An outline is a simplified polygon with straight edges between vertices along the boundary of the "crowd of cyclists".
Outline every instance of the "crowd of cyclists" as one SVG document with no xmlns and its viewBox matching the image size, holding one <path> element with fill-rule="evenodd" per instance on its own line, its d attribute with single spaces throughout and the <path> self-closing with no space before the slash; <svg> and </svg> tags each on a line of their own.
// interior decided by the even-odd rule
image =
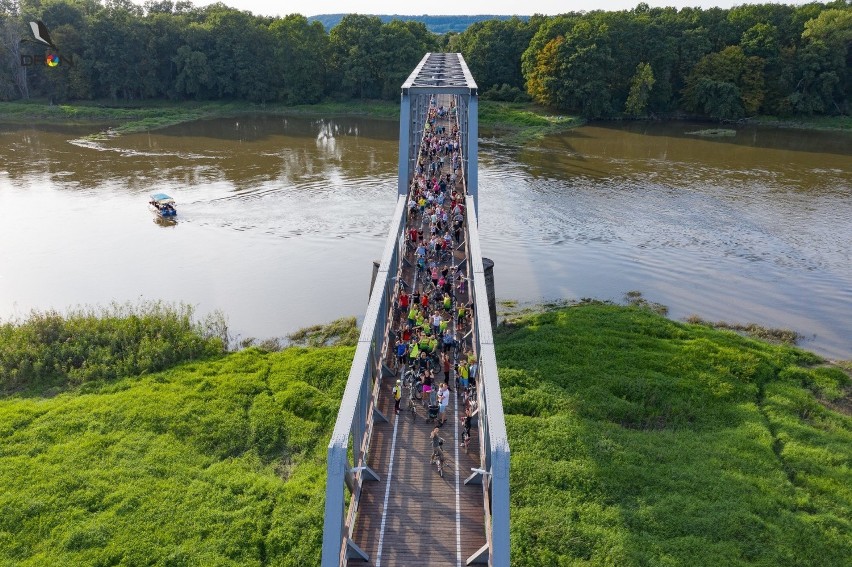
<svg viewBox="0 0 852 567">
<path fill-rule="evenodd" d="M 433 449 L 432 462 L 439 461 L 439 471 L 444 460 L 438 430 L 444 425 L 451 392 L 459 396 L 464 407 L 462 440 L 466 449 L 470 434 L 471 415 L 475 410 L 475 384 L 478 362 L 470 341 L 473 313 L 468 292 L 463 256 L 454 254 L 465 247 L 465 212 L 458 127 L 454 124 L 455 108 L 440 106 L 432 99 L 427 124 L 409 191 L 407 206 L 406 259 L 413 267 L 410 274 L 401 274 L 395 305 L 393 354 L 396 360 L 397 383 L 393 390 L 396 414 L 400 412 L 404 374 L 414 377 L 409 387 L 416 388 L 429 412 L 428 417 L 438 419 L 429 441 Z"/>
</svg>

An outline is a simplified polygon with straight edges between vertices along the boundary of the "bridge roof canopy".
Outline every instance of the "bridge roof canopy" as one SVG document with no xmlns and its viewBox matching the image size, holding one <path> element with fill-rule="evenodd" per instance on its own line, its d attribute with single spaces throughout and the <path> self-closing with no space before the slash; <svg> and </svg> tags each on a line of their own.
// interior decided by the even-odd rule
<svg viewBox="0 0 852 567">
<path fill-rule="evenodd" d="M 461 53 L 427 53 L 402 86 L 402 95 L 413 94 L 436 93 L 477 95 L 478 88 Z"/>
</svg>

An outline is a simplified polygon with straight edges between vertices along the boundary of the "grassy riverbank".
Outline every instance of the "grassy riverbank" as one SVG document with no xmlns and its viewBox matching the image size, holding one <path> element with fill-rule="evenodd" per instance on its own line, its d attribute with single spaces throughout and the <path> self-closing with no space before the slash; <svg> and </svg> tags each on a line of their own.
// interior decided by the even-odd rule
<svg viewBox="0 0 852 567">
<path fill-rule="evenodd" d="M 516 143 L 520 143 L 550 134 L 557 134 L 583 125 L 586 121 L 579 117 L 555 113 L 543 107 L 530 103 L 517 103 L 486 101 L 481 101 L 479 108 L 479 118 L 481 127 L 498 133 Z"/>
<path fill-rule="evenodd" d="M 495 338 L 512 454 L 512 565 L 707 565 L 837 566 L 847 563 L 852 551 L 852 423 L 849 413 L 852 396 L 849 377 L 837 368 L 822 367 L 814 355 L 791 348 L 754 341 L 734 333 L 670 321 L 645 308 L 585 305 L 524 317 L 496 330 Z"/>
<path fill-rule="evenodd" d="M 782 128 L 808 130 L 831 131 L 839 131 L 847 133 L 852 133 L 852 116 L 820 116 L 789 118 L 783 118 L 772 116 L 762 116 L 748 119 L 745 122 L 749 124 Z"/>
<path fill-rule="evenodd" d="M 323 116 L 344 115 L 367 116 L 378 118 L 398 119 L 398 104 L 382 101 L 349 102 L 345 103 L 331 102 L 309 105 L 288 106 L 277 104 L 268 105 L 230 102 L 190 102 L 146 101 L 136 102 L 131 105 L 122 105 L 113 103 L 79 102 L 72 104 L 50 105 L 43 101 L 14 102 L 0 102 L 0 122 L 58 124 L 103 124 L 113 135 L 157 130 L 169 126 L 197 120 L 248 114 L 319 115 Z"/>
<path fill-rule="evenodd" d="M 852 427 L 849 377 L 805 352 L 743 338 L 736 333 L 669 321 L 647 308 L 587 304 L 523 316 L 495 330 L 512 454 L 512 565 L 842 565 L 852 553 Z M 57 358 L 40 372 L 57 376 L 17 386 L 0 397 L 0 564 L 23 566 L 124 564 L 201 565 L 317 565 L 321 542 L 326 446 L 354 351 L 352 347 L 291 348 L 276 353 L 254 348 L 225 355 L 203 349 L 161 371 L 125 367 L 130 375 L 76 375 L 65 368 L 88 369 L 87 360 L 127 361 L 157 350 L 146 345 L 172 341 L 222 346 L 208 330 L 195 325 L 196 339 L 162 329 L 186 327 L 149 322 L 149 332 L 128 333 L 139 326 L 135 318 L 108 317 L 101 322 L 11 325 L 0 334 L 0 360 Z M 309 329 L 295 340 L 326 344 L 329 336 L 348 337 L 344 322 L 325 332 Z M 61 355 L 77 355 L 63 366 Z M 12 365 L 0 370 L 5 381 Z M 68 327 L 83 330 L 66 337 Z"/>
<path fill-rule="evenodd" d="M 397 102 L 371 100 L 339 102 L 330 101 L 311 105 L 252 104 L 243 102 L 207 102 L 137 101 L 127 105 L 108 101 L 84 101 L 71 104 L 50 105 L 45 101 L 33 100 L 25 102 L 0 102 L 0 122 L 15 123 L 68 124 L 101 124 L 112 135 L 149 131 L 196 120 L 248 114 L 267 114 L 321 116 L 366 116 L 383 119 L 399 120 L 399 106 Z M 587 122 L 580 117 L 560 114 L 532 103 L 516 103 L 481 100 L 479 106 L 479 119 L 481 128 L 498 134 L 514 143 L 521 143 L 550 134 L 557 134 L 583 125 Z M 772 127 L 847 132 L 852 132 L 852 118 L 846 116 L 830 117 L 805 117 L 786 119 L 767 116 L 748 119 L 745 123 Z"/>
<path fill-rule="evenodd" d="M 253 348 L 226 355 L 199 352 L 199 360 L 172 365 L 169 370 L 139 375 L 88 379 L 60 393 L 54 386 L 33 387 L 0 400 L 0 564 L 21 567 L 115 565 L 219 565 L 223 566 L 316 565 L 321 542 L 326 448 L 354 348 L 295 348 L 269 353 Z M 0 358 L 24 348 L 9 335 L 27 334 L 27 342 L 40 352 L 56 351 L 62 343 L 78 344 L 84 357 L 133 358 L 140 348 L 119 339 L 135 320 L 103 320 L 101 336 L 116 339 L 94 348 L 91 340 L 30 332 L 33 325 L 0 336 Z M 146 333 L 152 343 L 161 339 L 163 332 Z M 181 338 L 165 337 L 178 350 Z M 61 382 L 66 373 L 59 371 L 52 383 Z"/>
<path fill-rule="evenodd" d="M 272 114 L 318 116 L 349 115 L 399 120 L 399 104 L 395 102 L 369 101 L 332 102 L 295 106 L 213 102 L 198 103 L 192 102 L 145 101 L 127 105 L 108 103 L 84 102 L 62 105 L 50 105 L 43 101 L 0 103 L 0 122 L 60 124 L 94 123 L 109 126 L 111 134 L 119 134 L 153 130 L 193 120 L 248 114 Z M 583 121 L 575 117 L 554 115 L 543 108 L 532 104 L 480 101 L 480 122 L 482 126 L 529 137 L 558 132 L 581 125 Z"/>
</svg>

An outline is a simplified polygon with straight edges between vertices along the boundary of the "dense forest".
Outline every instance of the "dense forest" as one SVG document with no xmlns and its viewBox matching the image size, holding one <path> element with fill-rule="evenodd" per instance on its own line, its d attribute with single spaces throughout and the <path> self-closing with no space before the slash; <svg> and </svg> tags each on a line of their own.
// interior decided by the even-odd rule
<svg viewBox="0 0 852 567">
<path fill-rule="evenodd" d="M 348 15 L 327 32 L 321 23 L 296 14 L 284 17 L 257 16 L 218 3 L 201 8 L 184 1 L 150 0 L 142 7 L 125 0 L 0 0 L 0 100 L 46 98 L 53 102 L 107 98 L 123 102 L 150 99 L 309 103 L 330 99 L 396 98 L 401 84 L 426 51 L 459 51 L 464 54 L 484 98 L 503 100 L 531 100 L 558 110 L 591 118 L 688 114 L 726 120 L 756 115 L 849 114 L 852 88 L 852 6 L 845 0 L 796 6 L 775 4 L 745 5 L 730 9 L 652 8 L 643 3 L 628 11 L 603 11 L 476 22 L 461 33 L 434 34 L 421 22 L 393 20 L 384 24 L 378 16 Z M 27 22 L 40 19 L 48 26 L 58 53 L 31 41 Z M 43 64 L 48 54 L 59 55 L 57 66 Z"/>
</svg>

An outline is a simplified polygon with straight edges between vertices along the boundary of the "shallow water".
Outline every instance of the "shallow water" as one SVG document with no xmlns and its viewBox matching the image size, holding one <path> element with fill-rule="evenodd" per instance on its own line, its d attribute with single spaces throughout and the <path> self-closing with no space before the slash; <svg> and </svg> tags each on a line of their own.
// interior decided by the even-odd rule
<svg viewBox="0 0 852 567">
<path fill-rule="evenodd" d="M 92 144 L 79 139 L 92 129 L 0 126 L 0 318 L 23 317 L 31 309 L 160 298 L 194 304 L 201 313 L 226 312 L 233 333 L 244 337 L 280 336 L 307 325 L 365 312 L 372 263 L 381 253 L 396 192 L 397 122 L 362 118 L 244 117 L 204 121 Z M 647 299 L 668 305 L 673 318 L 696 314 L 708 318 L 793 328 L 808 337 L 802 345 L 834 358 L 852 358 L 852 229 L 852 141 L 848 135 L 741 129 L 736 138 L 707 139 L 683 134 L 703 126 L 665 125 L 590 126 L 518 148 L 490 138 L 481 140 L 480 217 L 483 252 L 494 259 L 498 299 L 529 301 L 587 297 L 620 300 L 628 290 L 641 290 Z M 145 205 L 150 192 L 167 192 L 178 201 L 178 223 L 159 225 Z"/>
</svg>

